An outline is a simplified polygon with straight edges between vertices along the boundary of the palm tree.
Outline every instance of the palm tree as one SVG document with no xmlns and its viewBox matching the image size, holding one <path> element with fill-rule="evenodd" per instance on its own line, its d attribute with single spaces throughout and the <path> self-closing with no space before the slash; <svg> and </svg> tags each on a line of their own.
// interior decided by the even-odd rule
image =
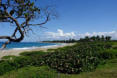
<svg viewBox="0 0 117 78">
<path fill-rule="evenodd" d="M 89 41 L 90 39 L 87 35 L 85 38 L 85 41 Z"/>
<path fill-rule="evenodd" d="M 101 37 L 101 41 L 105 41 L 105 38 L 103 34 Z"/>
<path fill-rule="evenodd" d="M 97 42 L 98 41 L 100 41 L 100 36 L 98 34 L 96 37 Z"/>
<path fill-rule="evenodd" d="M 107 36 L 105 37 L 106 41 L 110 41 L 111 39 L 111 37 L 109 36 Z"/>
<path fill-rule="evenodd" d="M 90 39 L 92 40 L 90 41 L 95 41 L 96 39 L 95 35 L 94 37 L 93 35 Z"/>
</svg>

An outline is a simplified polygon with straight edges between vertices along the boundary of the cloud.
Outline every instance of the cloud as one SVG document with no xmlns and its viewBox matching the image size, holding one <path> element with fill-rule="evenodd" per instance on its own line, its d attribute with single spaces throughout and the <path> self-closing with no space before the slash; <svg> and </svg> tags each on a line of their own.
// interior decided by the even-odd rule
<svg viewBox="0 0 117 78">
<path fill-rule="evenodd" d="M 65 32 L 61 29 L 58 29 L 57 32 L 46 32 L 47 38 L 54 39 L 68 39 L 76 37 L 76 34 L 73 32 L 67 33 L 63 33 Z"/>
<path fill-rule="evenodd" d="M 92 37 L 90 36 L 98 36 L 96 35 L 103 36 L 101 35 L 107 36 L 111 36 L 113 40 L 114 39 L 117 39 L 117 31 L 112 31 L 110 32 L 97 32 L 89 33 L 89 32 L 82 34 L 80 34 L 76 35 L 80 38 L 82 38 L 86 36 Z"/>
<path fill-rule="evenodd" d="M 72 38 L 73 39 L 78 39 L 86 37 L 84 36 L 90 36 L 88 37 L 94 36 L 98 36 L 96 35 L 103 36 L 101 35 L 107 36 L 111 36 L 113 40 L 114 39 L 117 39 L 117 31 L 105 32 L 94 32 L 90 33 L 88 32 L 81 34 L 76 34 L 75 32 L 71 32 L 63 33 L 65 32 L 61 29 L 58 29 L 57 32 L 46 32 L 46 38 L 49 39 L 55 40 L 56 39 L 60 39 L 60 40 L 64 39 L 68 39 Z"/>
</svg>

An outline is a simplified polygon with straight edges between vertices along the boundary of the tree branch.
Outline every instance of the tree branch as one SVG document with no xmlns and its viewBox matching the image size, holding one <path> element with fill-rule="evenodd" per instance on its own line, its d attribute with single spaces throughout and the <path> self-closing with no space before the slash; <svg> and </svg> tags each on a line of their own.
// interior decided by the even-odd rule
<svg viewBox="0 0 117 78">
<path fill-rule="evenodd" d="M 6 39 L 10 40 L 11 39 L 10 36 L 0 36 L 0 39 Z"/>
<path fill-rule="evenodd" d="M 15 39 L 12 41 L 19 42 L 24 38 L 24 34 L 21 29 L 19 24 L 15 18 L 13 18 L 6 10 L 6 12 L 10 18 L 14 21 L 17 27 L 16 31 L 19 30 L 19 31 L 21 35 L 18 39 Z M 15 33 L 16 33 L 17 32 L 15 32 Z"/>
<path fill-rule="evenodd" d="M 29 24 L 27 25 L 36 26 L 40 26 L 47 23 L 49 20 L 49 15 L 48 15 L 45 21 L 39 24 Z"/>
<path fill-rule="evenodd" d="M 24 36 L 24 34 L 21 29 L 19 24 L 15 18 L 13 18 L 5 9 L 5 14 L 6 12 L 10 19 L 11 19 L 15 22 L 16 26 L 17 26 L 12 36 L 10 37 L 11 36 L 0 36 L 0 39 L 7 39 L 9 40 L 2 45 L 2 49 L 6 47 L 6 45 L 10 42 L 21 42 L 19 41 L 23 40 Z M 21 35 L 19 38 L 15 38 L 15 39 L 11 37 L 16 37 L 15 36 L 15 35 L 17 31 L 18 29 Z"/>
<path fill-rule="evenodd" d="M 34 4 L 35 3 L 30 0 L 16 0 L 18 1 L 14 0 L 6 0 L 6 1 L 2 3 L 3 0 L 0 0 L 0 22 L 8 22 L 14 24 L 15 24 L 16 27 L 14 31 L 11 35 L 12 36 L 0 36 L 0 39 L 7 39 L 8 41 L 4 43 L 2 47 L 5 48 L 8 43 L 13 42 L 19 42 L 23 40 L 24 38 L 24 36 L 27 32 L 31 30 L 32 31 L 31 27 L 29 26 L 38 26 L 42 27 L 42 25 L 47 23 L 49 21 L 53 14 L 50 11 L 52 10 L 48 8 L 48 7 L 40 12 L 40 8 Z M 44 20 L 42 23 L 39 23 L 35 24 L 29 22 L 33 19 L 34 19 L 38 18 L 38 16 L 39 14 L 39 18 L 40 18 Z M 23 23 L 21 24 L 20 24 L 18 19 L 22 19 L 24 21 L 22 22 L 23 21 L 19 21 Z M 19 32 L 20 36 L 18 38 L 17 35 Z M 42 14 L 42 18 L 41 18 L 41 14 Z M 45 28 L 44 26 L 43 28 Z"/>
</svg>

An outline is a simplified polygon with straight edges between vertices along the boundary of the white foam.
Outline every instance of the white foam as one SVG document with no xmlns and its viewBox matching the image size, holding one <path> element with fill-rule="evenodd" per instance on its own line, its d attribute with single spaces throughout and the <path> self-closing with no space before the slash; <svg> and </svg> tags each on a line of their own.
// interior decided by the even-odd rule
<svg viewBox="0 0 117 78">
<path fill-rule="evenodd" d="M 32 46 L 34 47 L 30 47 L 18 48 L 14 48 L 11 50 L 22 50 L 33 49 L 38 48 L 36 47 Z"/>
<path fill-rule="evenodd" d="M 18 48 L 14 48 L 11 50 L 27 50 L 39 48 L 50 48 L 59 46 L 63 46 L 67 44 L 63 43 L 62 44 L 50 45 L 37 47 L 37 46 L 30 47 Z"/>
</svg>

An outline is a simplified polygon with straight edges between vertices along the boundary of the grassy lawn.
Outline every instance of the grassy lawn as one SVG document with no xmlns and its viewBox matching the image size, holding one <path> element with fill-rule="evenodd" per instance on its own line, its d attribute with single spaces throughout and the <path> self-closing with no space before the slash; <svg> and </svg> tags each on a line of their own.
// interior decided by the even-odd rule
<svg viewBox="0 0 117 78">
<path fill-rule="evenodd" d="M 96 70 L 96 71 L 91 72 L 87 72 L 79 74 L 74 75 L 72 74 L 73 75 L 63 74 L 57 73 L 55 70 L 51 69 L 47 66 L 36 67 L 32 66 L 26 67 L 16 70 L 9 72 L 2 76 L 0 78 L 117 78 L 117 59 L 114 59 L 107 61 L 108 62 L 104 65 L 99 65 L 97 69 Z"/>
</svg>

